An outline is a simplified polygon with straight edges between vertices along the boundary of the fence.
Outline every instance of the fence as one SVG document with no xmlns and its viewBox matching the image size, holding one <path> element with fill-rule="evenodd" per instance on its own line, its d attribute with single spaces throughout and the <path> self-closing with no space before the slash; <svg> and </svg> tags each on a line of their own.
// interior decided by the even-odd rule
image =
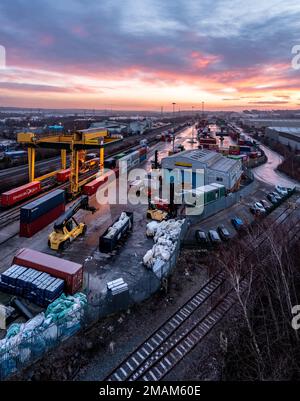
<svg viewBox="0 0 300 401">
<path fill-rule="evenodd" d="M 15 324 L 10 327 L 6 338 L 0 341 L 0 381 L 11 375 L 16 373 L 25 367 L 35 362 L 47 352 L 72 336 L 85 326 L 86 322 L 87 311 L 86 298 L 82 293 L 74 297 L 60 297 L 57 302 L 57 313 L 50 312 L 50 306 L 44 315 L 42 312 L 25 324 Z M 65 303 L 70 304 L 71 299 L 76 300 L 77 298 L 78 302 L 74 302 L 69 310 Z M 79 301 L 79 296 L 83 301 Z M 55 305 L 53 302 L 52 309 Z"/>
<path fill-rule="evenodd" d="M 75 310 L 60 317 L 59 312 L 55 320 L 50 322 L 47 313 L 38 315 L 28 323 L 28 328 L 24 325 L 19 325 L 20 332 L 16 333 L 12 333 L 10 337 L 5 340 L 5 347 L 3 340 L 0 340 L 0 380 L 3 380 L 39 360 L 45 353 L 58 346 L 63 342 L 81 330 L 87 328 L 106 316 L 125 310 L 142 301 L 148 298 L 161 288 L 163 278 L 171 274 L 175 267 L 180 253 L 181 243 L 189 226 L 189 224 L 186 219 L 182 226 L 180 236 L 177 241 L 175 249 L 171 255 L 170 259 L 161 266 L 161 277 L 159 278 L 151 271 L 142 266 L 144 273 L 140 279 L 130 284 L 128 292 L 122 293 L 116 296 L 112 296 L 110 292 L 94 294 L 93 299 L 89 299 L 89 293 L 85 298 L 88 302 Z M 65 297 L 72 299 L 73 297 Z"/>
<path fill-rule="evenodd" d="M 206 204 L 201 215 L 194 215 L 196 216 L 190 215 L 189 218 L 190 222 L 193 224 L 197 223 L 219 212 L 232 206 L 238 202 L 244 197 L 250 194 L 253 190 L 254 182 L 249 182 L 251 183 L 245 186 L 237 192 L 227 194 L 227 196 Z M 249 171 L 249 175 L 251 175 L 251 171 Z M 249 179 L 250 181 L 250 176 Z"/>
<path fill-rule="evenodd" d="M 88 309 L 89 319 L 94 322 L 104 317 L 132 307 L 133 305 L 141 302 L 147 299 L 161 288 L 162 283 L 162 279 L 172 273 L 176 265 L 179 254 L 180 254 L 181 244 L 189 226 L 189 223 L 186 219 L 181 228 L 180 236 L 177 241 L 176 246 L 169 260 L 166 261 L 161 267 L 161 278 L 158 277 L 150 270 L 141 265 L 140 268 L 143 269 L 143 273 L 137 280 L 136 276 L 131 282 L 128 282 L 129 291 L 113 297 L 107 290 L 97 294 L 93 293 L 91 298 L 89 291 L 89 287 L 87 287 L 88 297 Z"/>
</svg>

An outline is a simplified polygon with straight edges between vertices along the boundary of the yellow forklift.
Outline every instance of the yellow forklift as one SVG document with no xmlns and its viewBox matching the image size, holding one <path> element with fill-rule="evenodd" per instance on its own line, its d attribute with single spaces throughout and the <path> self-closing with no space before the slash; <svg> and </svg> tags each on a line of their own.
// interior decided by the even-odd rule
<svg viewBox="0 0 300 401">
<path fill-rule="evenodd" d="M 148 193 L 148 208 L 147 213 L 146 215 L 148 219 L 151 219 L 160 222 L 164 220 L 166 220 L 177 217 L 177 207 L 174 202 L 174 183 L 170 183 L 170 201 L 169 203 L 161 199 L 157 199 L 156 201 L 152 202 L 151 201 L 151 193 Z"/>
<path fill-rule="evenodd" d="M 81 209 L 90 211 L 93 213 L 97 210 L 93 207 L 89 207 L 89 200 L 88 196 L 84 195 L 77 201 L 62 215 L 59 218 L 54 225 L 54 230 L 49 236 L 48 241 L 48 245 L 51 249 L 56 250 L 63 250 L 69 243 L 77 238 L 77 237 L 85 234 L 87 226 L 83 223 L 78 223 L 75 219 L 74 215 Z"/>
</svg>

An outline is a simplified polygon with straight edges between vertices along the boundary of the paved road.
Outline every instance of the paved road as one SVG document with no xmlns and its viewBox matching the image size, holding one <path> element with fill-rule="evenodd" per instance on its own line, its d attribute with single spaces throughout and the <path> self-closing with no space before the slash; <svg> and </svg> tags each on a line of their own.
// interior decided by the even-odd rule
<svg viewBox="0 0 300 401">
<path fill-rule="evenodd" d="M 282 156 L 263 145 L 260 145 L 261 148 L 265 153 L 268 159 L 266 163 L 258 167 L 253 169 L 254 176 L 259 180 L 269 184 L 286 186 L 288 187 L 299 186 L 299 182 L 296 181 L 281 173 L 277 171 L 277 167 L 281 164 L 284 159 Z"/>
</svg>

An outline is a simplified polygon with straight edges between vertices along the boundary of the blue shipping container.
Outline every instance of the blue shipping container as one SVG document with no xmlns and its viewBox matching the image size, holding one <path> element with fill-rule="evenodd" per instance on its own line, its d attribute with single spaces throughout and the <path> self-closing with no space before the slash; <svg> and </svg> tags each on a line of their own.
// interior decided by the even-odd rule
<svg viewBox="0 0 300 401">
<path fill-rule="evenodd" d="M 43 215 L 60 205 L 65 203 L 65 190 L 58 189 L 34 201 L 29 203 L 21 208 L 20 217 L 20 223 L 31 223 Z"/>
<path fill-rule="evenodd" d="M 143 154 L 145 155 L 141 155 L 140 158 L 140 163 L 146 160 L 147 158 L 147 154 Z"/>
</svg>

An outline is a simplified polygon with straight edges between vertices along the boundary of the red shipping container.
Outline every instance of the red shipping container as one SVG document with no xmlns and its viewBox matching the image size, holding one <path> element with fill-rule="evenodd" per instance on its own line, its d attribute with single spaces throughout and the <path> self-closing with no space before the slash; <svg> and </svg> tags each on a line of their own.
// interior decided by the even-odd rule
<svg viewBox="0 0 300 401">
<path fill-rule="evenodd" d="M 113 170 L 109 170 L 109 171 L 105 173 L 101 176 L 87 184 L 83 186 L 83 193 L 86 195 L 91 196 L 95 194 L 100 187 L 108 182 L 112 182 L 113 180 L 116 176 L 116 172 Z M 119 172 L 119 169 L 116 170 Z"/>
<path fill-rule="evenodd" d="M 17 264 L 26 267 L 35 269 L 49 274 L 53 276 L 64 280 L 66 292 L 72 295 L 78 291 L 82 288 L 83 280 L 83 266 L 79 264 L 60 258 L 53 256 L 40 252 L 26 248 L 23 248 L 16 254 L 13 260 L 13 264 Z"/>
<path fill-rule="evenodd" d="M 56 178 L 57 182 L 59 182 L 63 183 L 69 180 L 71 172 L 70 169 L 66 169 L 61 171 L 56 174 Z"/>
<path fill-rule="evenodd" d="M 144 147 L 142 148 L 140 148 L 139 151 L 140 156 L 146 154 L 147 153 L 147 149 Z"/>
<path fill-rule="evenodd" d="M 104 185 L 105 181 L 104 177 L 100 177 L 83 186 L 83 194 L 90 196 L 94 195 L 100 186 Z"/>
<path fill-rule="evenodd" d="M 35 181 L 24 185 L 1 194 L 1 206 L 5 207 L 14 205 L 15 204 L 25 199 L 27 199 L 40 192 L 41 190 L 41 184 L 39 181 Z"/>
<path fill-rule="evenodd" d="M 58 218 L 65 210 L 65 204 L 61 204 L 56 207 L 38 218 L 32 222 L 30 223 L 20 223 L 20 231 L 19 233 L 20 237 L 30 238 L 35 234 L 44 228 Z"/>
</svg>

